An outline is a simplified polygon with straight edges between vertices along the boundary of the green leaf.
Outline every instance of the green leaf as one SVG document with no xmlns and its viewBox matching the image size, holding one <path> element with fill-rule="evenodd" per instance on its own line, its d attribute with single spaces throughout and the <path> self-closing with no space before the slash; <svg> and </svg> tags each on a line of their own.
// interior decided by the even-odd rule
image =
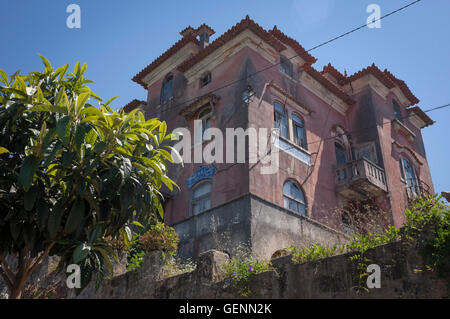
<svg viewBox="0 0 450 319">
<path fill-rule="evenodd" d="M 25 159 L 22 164 L 19 175 L 19 181 L 22 185 L 26 192 L 30 189 L 33 179 L 34 176 L 39 166 L 40 161 L 39 158 L 33 155 L 28 155 Z"/>
<path fill-rule="evenodd" d="M 101 118 L 105 115 L 97 108 L 92 106 L 84 108 L 83 108 L 80 113 L 81 116 L 97 116 Z"/>
<path fill-rule="evenodd" d="M 123 177 L 124 181 L 128 180 L 130 176 L 132 168 L 132 165 L 130 159 L 126 158 L 123 158 L 121 169 L 123 174 Z"/>
<path fill-rule="evenodd" d="M 102 105 L 107 106 L 114 100 L 119 96 L 115 96 L 109 99 Z"/>
<path fill-rule="evenodd" d="M 9 150 L 8 150 L 5 148 L 0 146 L 0 154 L 10 153 Z"/>
<path fill-rule="evenodd" d="M 76 264 L 80 264 L 83 260 L 87 259 L 86 258 L 89 254 L 92 248 L 84 243 L 76 247 L 76 248 L 73 253 L 73 262 Z"/>
<path fill-rule="evenodd" d="M 62 142 L 65 146 L 67 146 L 69 142 L 70 132 L 70 126 L 69 124 L 71 119 L 69 116 L 65 116 L 63 117 L 57 121 L 56 127 L 57 133 Z"/>
<path fill-rule="evenodd" d="M 0 81 L 4 83 L 7 87 L 9 84 L 8 77 L 6 73 L 6 72 L 1 69 L 0 70 Z"/>
<path fill-rule="evenodd" d="M 50 63 L 45 57 L 40 54 L 38 54 L 42 60 L 45 66 L 45 70 L 46 74 L 47 72 L 51 72 L 53 69 Z"/>
<path fill-rule="evenodd" d="M 76 200 L 73 204 L 65 225 L 64 231 L 68 234 L 71 234 L 75 232 L 82 223 L 85 215 L 85 205 L 84 200 Z"/>
<path fill-rule="evenodd" d="M 48 203 L 41 199 L 39 199 L 37 203 L 36 211 L 37 215 L 37 224 L 41 232 L 43 232 L 47 225 L 50 210 L 49 207 Z"/>
<path fill-rule="evenodd" d="M 86 129 L 83 125 L 79 125 L 76 127 L 75 138 L 75 143 L 78 153 L 80 150 L 81 146 L 84 142 L 84 140 L 86 133 Z"/>
<path fill-rule="evenodd" d="M 48 166 L 54 159 L 59 151 L 62 147 L 62 143 L 59 141 L 54 141 L 45 149 L 43 157 L 44 159 L 43 166 Z"/>
<path fill-rule="evenodd" d="M 48 231 L 51 239 L 55 239 L 58 232 L 60 230 L 62 218 L 64 214 L 64 207 L 62 203 L 57 203 L 53 208 L 49 216 L 48 221 Z"/>
<path fill-rule="evenodd" d="M 31 187 L 24 195 L 24 207 L 26 211 L 31 211 L 34 206 L 35 203 L 38 195 L 38 189 L 35 187 Z"/>
<path fill-rule="evenodd" d="M 79 114 L 80 114 L 81 109 L 83 108 L 90 96 L 90 93 L 88 92 L 84 93 L 83 93 L 78 96 L 76 106 L 76 113 Z"/>
</svg>

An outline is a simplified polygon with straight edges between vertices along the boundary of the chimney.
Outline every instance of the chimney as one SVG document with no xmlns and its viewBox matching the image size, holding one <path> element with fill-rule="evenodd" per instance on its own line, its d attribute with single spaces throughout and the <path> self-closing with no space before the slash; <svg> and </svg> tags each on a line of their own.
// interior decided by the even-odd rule
<svg viewBox="0 0 450 319">
<path fill-rule="evenodd" d="M 196 33 L 199 37 L 199 49 L 202 50 L 208 46 L 209 44 L 210 36 L 216 33 L 215 32 L 212 28 L 211 28 L 205 24 L 202 24 L 201 26 L 197 28 Z"/>
</svg>

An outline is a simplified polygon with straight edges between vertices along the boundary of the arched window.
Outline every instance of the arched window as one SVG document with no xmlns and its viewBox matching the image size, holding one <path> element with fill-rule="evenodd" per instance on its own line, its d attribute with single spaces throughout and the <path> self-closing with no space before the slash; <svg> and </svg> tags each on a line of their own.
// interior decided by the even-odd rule
<svg viewBox="0 0 450 319">
<path fill-rule="evenodd" d="M 418 182 L 416 173 L 414 168 L 408 160 L 404 157 L 402 157 L 400 161 L 400 167 L 401 175 L 402 179 L 406 181 L 408 189 L 408 194 L 412 195 L 413 197 L 416 196 L 420 195 L 419 183 Z"/>
<path fill-rule="evenodd" d="M 289 137 L 289 133 L 287 117 L 286 112 L 283 106 L 275 101 L 274 106 L 274 126 L 275 128 L 279 128 L 281 136 L 288 139 Z"/>
<path fill-rule="evenodd" d="M 347 164 L 347 153 L 345 147 L 340 144 L 341 143 L 335 142 L 335 148 L 336 160 L 337 166 L 340 166 L 345 164 L 346 162 Z"/>
<path fill-rule="evenodd" d="M 305 198 L 303 193 L 297 185 L 292 181 L 288 181 L 284 184 L 283 191 L 284 207 L 288 209 L 303 215 L 307 216 L 306 207 L 306 203 Z"/>
<path fill-rule="evenodd" d="M 394 100 L 392 100 L 393 104 L 394 113 L 395 119 L 400 120 L 398 121 L 403 121 L 403 119 L 400 107 L 398 103 Z"/>
<path fill-rule="evenodd" d="M 293 66 L 290 60 L 284 56 L 282 54 L 280 57 L 280 71 L 290 76 L 291 77 L 293 77 Z"/>
<path fill-rule="evenodd" d="M 199 183 L 192 188 L 191 199 L 191 205 L 190 203 L 191 211 L 191 215 L 196 215 L 211 208 L 211 203 L 210 199 L 211 193 L 211 181 L 204 181 Z"/>
<path fill-rule="evenodd" d="M 294 141 L 296 144 L 305 149 L 307 149 L 306 134 L 304 123 L 302 119 L 297 115 L 296 114 L 292 114 L 292 121 L 293 127 Z"/>
<path fill-rule="evenodd" d="M 160 103 L 163 104 L 170 100 L 172 97 L 173 79 L 173 75 L 169 75 L 164 81 L 162 86 L 160 99 Z"/>
</svg>

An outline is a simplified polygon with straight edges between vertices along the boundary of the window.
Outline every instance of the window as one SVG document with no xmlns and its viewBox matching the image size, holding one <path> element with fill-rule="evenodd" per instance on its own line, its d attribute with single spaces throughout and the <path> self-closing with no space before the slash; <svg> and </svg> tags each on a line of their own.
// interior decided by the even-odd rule
<svg viewBox="0 0 450 319">
<path fill-rule="evenodd" d="M 400 161 L 400 166 L 401 176 L 404 181 L 406 181 L 408 189 L 408 193 L 412 195 L 412 196 L 416 196 L 420 194 L 420 191 L 419 187 L 416 173 L 414 168 L 411 164 L 406 158 L 402 157 Z"/>
<path fill-rule="evenodd" d="M 303 120 L 298 116 L 296 114 L 292 114 L 293 133 L 294 137 L 294 142 L 301 147 L 307 150 L 306 134 Z"/>
<path fill-rule="evenodd" d="M 211 82 L 211 74 L 209 71 L 207 74 L 203 76 L 200 80 L 200 87 L 203 87 L 207 85 Z"/>
<path fill-rule="evenodd" d="M 393 101 L 393 106 L 395 119 L 396 119 L 402 122 L 403 120 L 403 119 L 400 107 L 398 103 L 394 100 Z"/>
<path fill-rule="evenodd" d="M 292 181 L 288 181 L 284 184 L 283 191 L 284 207 L 288 209 L 303 215 L 305 216 L 307 215 L 305 198 L 303 193 L 297 185 Z"/>
<path fill-rule="evenodd" d="M 192 189 L 191 200 L 191 215 L 196 215 L 207 210 L 211 207 L 210 197 L 211 193 L 211 181 L 205 181 L 198 184 Z"/>
<path fill-rule="evenodd" d="M 346 149 L 339 143 L 335 142 L 335 148 L 336 160 L 337 166 L 340 166 L 345 164 L 346 162 L 347 164 L 347 156 Z"/>
<path fill-rule="evenodd" d="M 274 104 L 274 127 L 279 129 L 280 131 L 280 136 L 289 139 L 288 124 L 286 112 L 283 106 L 276 102 Z"/>
<path fill-rule="evenodd" d="M 364 158 L 376 164 L 378 164 L 376 151 L 375 144 L 375 143 L 371 142 L 373 143 L 368 143 L 358 148 L 356 154 L 357 152 L 357 159 L 361 159 Z"/>
<path fill-rule="evenodd" d="M 205 131 L 211 126 L 211 118 L 212 114 L 211 113 L 211 109 L 208 108 L 200 113 L 199 118 L 202 122 L 201 124 L 202 126 L 201 130 L 202 134 L 202 140 L 208 139 L 208 136 L 205 135 Z"/>
<path fill-rule="evenodd" d="M 162 104 L 163 104 L 170 100 L 172 97 L 173 80 L 173 76 L 171 75 L 169 75 L 165 80 L 163 83 L 161 91 L 160 102 Z"/>
<path fill-rule="evenodd" d="M 293 77 L 293 66 L 289 59 L 282 55 L 280 57 L 280 71 L 290 76 L 291 77 Z"/>
</svg>

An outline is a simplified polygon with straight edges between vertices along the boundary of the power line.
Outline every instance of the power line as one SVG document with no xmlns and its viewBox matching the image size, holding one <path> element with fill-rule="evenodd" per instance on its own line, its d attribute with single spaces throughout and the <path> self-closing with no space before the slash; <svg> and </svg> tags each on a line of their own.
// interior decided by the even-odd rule
<svg viewBox="0 0 450 319">
<path fill-rule="evenodd" d="M 281 62 L 278 62 L 267 67 L 261 69 L 243 78 L 238 79 L 231 82 L 208 92 L 200 96 L 194 97 L 174 105 L 169 106 L 164 110 L 169 110 L 183 105 L 189 102 L 194 101 L 203 96 L 216 92 L 233 85 L 242 81 L 247 80 L 252 77 L 273 67 L 281 65 Z M 333 38 L 313 47 L 305 52 L 309 53 L 309 52 L 342 38 L 355 32 L 362 29 L 368 25 L 366 24 L 360 26 L 342 34 Z M 416 0 L 402 7 L 390 12 L 387 14 L 371 22 L 374 23 L 380 21 L 413 5 L 423 0 Z M 291 60 L 301 55 L 298 54 L 286 59 Z M 157 115 L 160 112 L 153 112 L 155 113 L 146 114 L 149 116 Z"/>
<path fill-rule="evenodd" d="M 357 130 L 346 132 L 346 135 L 364 131 L 365 129 L 372 128 L 379 126 L 383 126 L 386 124 L 391 124 L 393 120 L 388 120 L 388 121 L 373 125 L 364 127 L 358 130 Z M 328 137 L 312 142 L 307 143 L 307 145 L 315 144 L 321 142 L 323 142 L 327 140 L 334 139 L 338 136 L 342 136 L 344 134 L 338 134 L 340 135 Z M 450 103 L 441 106 L 435 107 L 430 108 L 422 112 L 426 112 L 426 113 L 434 111 L 448 107 L 450 107 Z M 232 163 L 232 164 L 228 166 L 217 171 L 217 173 L 224 171 L 226 171 L 232 167 L 239 164 L 246 164 L 244 163 Z M 263 159 L 271 153 L 271 149 L 270 151 L 266 154 L 255 163 L 254 164 L 251 168 L 252 170 L 258 164 L 260 163 L 262 159 Z M 299 147 L 296 145 L 292 145 L 285 149 L 282 149 L 282 151 L 286 151 Z M 412 116 L 411 113 L 410 115 L 397 118 L 395 119 L 400 120 L 406 119 Z"/>
</svg>

